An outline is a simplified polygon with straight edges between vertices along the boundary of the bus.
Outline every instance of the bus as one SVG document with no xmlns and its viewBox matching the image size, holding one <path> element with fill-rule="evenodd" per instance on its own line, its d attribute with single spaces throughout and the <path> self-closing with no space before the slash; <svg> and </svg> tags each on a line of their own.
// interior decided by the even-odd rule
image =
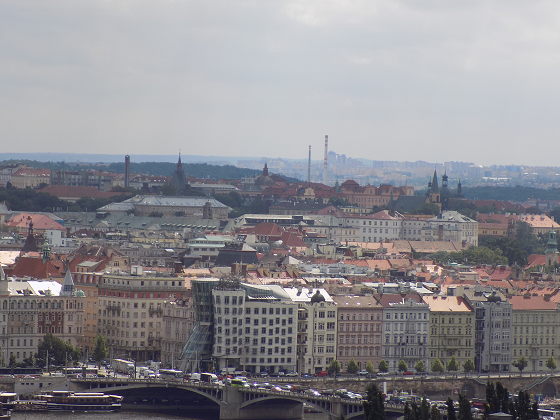
<svg viewBox="0 0 560 420">
<path fill-rule="evenodd" d="M 183 372 L 181 370 L 167 369 L 159 369 L 160 379 L 165 380 L 182 380 L 183 376 Z"/>
<path fill-rule="evenodd" d="M 69 367 L 67 368 L 63 368 L 62 371 L 65 375 L 76 378 L 78 377 L 82 377 L 84 375 L 84 371 L 85 369 L 86 378 L 89 377 L 98 377 L 98 368 L 90 367 Z"/>
</svg>

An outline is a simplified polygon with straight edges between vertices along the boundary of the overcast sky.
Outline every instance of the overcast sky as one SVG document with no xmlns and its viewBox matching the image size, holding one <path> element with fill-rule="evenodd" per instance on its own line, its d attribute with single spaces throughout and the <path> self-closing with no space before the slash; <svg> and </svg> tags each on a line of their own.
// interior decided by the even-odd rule
<svg viewBox="0 0 560 420">
<path fill-rule="evenodd" d="M 90 0 L 1 0 L 0 5 L 0 142 L 3 152 L 59 152 L 145 154 L 187 154 L 306 158 L 311 143 L 314 159 L 322 159 L 324 135 L 329 134 L 330 149 L 348 156 L 384 160 L 470 161 L 481 164 L 504 163 L 559 166 L 560 124 L 560 1 L 481 0 L 459 1 L 429 0 L 288 0 L 284 1 Z"/>
</svg>

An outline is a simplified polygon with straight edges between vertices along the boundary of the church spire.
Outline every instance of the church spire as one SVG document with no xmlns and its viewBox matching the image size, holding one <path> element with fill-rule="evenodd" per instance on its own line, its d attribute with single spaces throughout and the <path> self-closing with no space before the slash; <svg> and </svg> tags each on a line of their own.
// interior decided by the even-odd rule
<svg viewBox="0 0 560 420">
<path fill-rule="evenodd" d="M 269 172 L 268 174 L 268 169 L 266 161 L 263 169 L 263 176 L 268 176 Z"/>
<path fill-rule="evenodd" d="M 178 172 L 182 172 L 183 171 L 182 168 L 181 154 L 179 151 L 179 154 L 177 166 L 177 170 Z"/>
<path fill-rule="evenodd" d="M 437 176 L 437 171 L 438 170 L 434 169 L 434 173 L 432 183 L 432 193 L 438 193 L 439 191 L 439 186 Z"/>
<path fill-rule="evenodd" d="M 68 263 L 67 268 L 67 270 L 63 281 L 62 288 L 60 294 L 62 296 L 73 296 L 75 293 L 75 287 L 72 275 L 71 276 L 70 267 Z"/>
</svg>

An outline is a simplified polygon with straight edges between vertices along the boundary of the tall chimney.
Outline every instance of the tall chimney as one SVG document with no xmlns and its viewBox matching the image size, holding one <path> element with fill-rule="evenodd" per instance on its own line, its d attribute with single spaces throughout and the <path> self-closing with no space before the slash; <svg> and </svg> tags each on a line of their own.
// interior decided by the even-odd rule
<svg viewBox="0 0 560 420">
<path fill-rule="evenodd" d="M 130 167 L 130 156 L 126 154 L 125 159 L 124 179 L 124 186 L 125 188 L 129 187 Z"/>
<path fill-rule="evenodd" d="M 327 185 L 327 169 L 328 149 L 328 135 L 325 135 L 325 148 L 324 157 L 323 176 L 323 184 Z"/>
<path fill-rule="evenodd" d="M 310 183 L 311 165 L 311 145 L 309 145 L 309 150 L 308 167 L 308 183 Z"/>
</svg>

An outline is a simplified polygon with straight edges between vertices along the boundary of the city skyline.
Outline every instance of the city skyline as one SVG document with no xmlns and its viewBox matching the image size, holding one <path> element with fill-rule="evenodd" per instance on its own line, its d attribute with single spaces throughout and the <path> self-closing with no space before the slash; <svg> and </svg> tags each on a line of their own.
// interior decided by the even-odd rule
<svg viewBox="0 0 560 420">
<path fill-rule="evenodd" d="M 313 147 L 313 160 L 321 160 L 323 135 L 328 134 L 330 150 L 373 160 L 421 161 L 465 161 L 479 164 L 556 165 L 551 153 L 543 154 L 540 149 L 553 150 L 560 131 L 553 111 L 560 100 L 557 83 L 560 5 L 550 1 L 523 3 L 474 1 L 467 5 L 433 3 L 345 1 L 196 2 L 192 1 L 55 2 L 11 1 L 0 5 L 1 38 L 0 79 L 2 126 L 0 133 L 5 150 L 43 152 L 54 151 L 127 154 L 132 148 L 140 155 L 183 149 L 184 154 L 209 155 L 218 150 L 225 156 L 277 156 L 281 158 L 306 158 L 308 145 Z"/>
</svg>

